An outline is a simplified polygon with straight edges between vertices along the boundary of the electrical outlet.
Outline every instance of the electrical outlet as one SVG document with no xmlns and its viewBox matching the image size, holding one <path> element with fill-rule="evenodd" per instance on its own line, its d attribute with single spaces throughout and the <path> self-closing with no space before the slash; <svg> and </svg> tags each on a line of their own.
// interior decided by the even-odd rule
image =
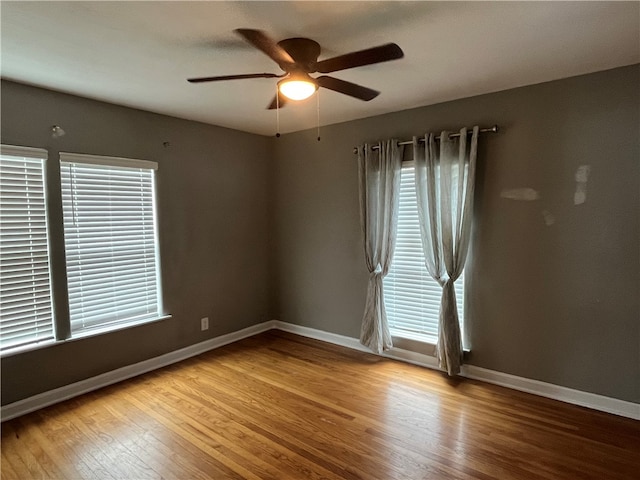
<svg viewBox="0 0 640 480">
<path fill-rule="evenodd" d="M 205 318 L 201 318 L 201 331 L 204 331 L 209 329 L 209 318 L 207 317 L 203 317 Z"/>
</svg>

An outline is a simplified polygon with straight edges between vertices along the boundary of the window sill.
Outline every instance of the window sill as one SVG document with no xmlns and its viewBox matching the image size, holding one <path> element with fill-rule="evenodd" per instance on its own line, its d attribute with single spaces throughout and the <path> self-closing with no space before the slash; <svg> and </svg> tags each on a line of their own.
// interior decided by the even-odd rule
<svg viewBox="0 0 640 480">
<path fill-rule="evenodd" d="M 42 349 L 47 348 L 62 342 L 58 340 L 52 339 L 48 339 L 39 342 L 21 346 L 10 348 L 7 350 L 0 353 L 0 358 L 4 358 L 9 357 L 20 354 Z"/>
<path fill-rule="evenodd" d="M 46 340 L 36 343 L 8 349 L 8 350 L 0 353 L 0 358 L 4 358 L 43 349 L 62 344 L 72 342 L 119 331 L 126 329 L 158 322 L 172 318 L 172 315 L 168 314 L 155 318 L 108 327 L 92 329 L 88 331 L 79 333 L 72 337 L 66 339 L 56 340 L 54 339 Z"/>
<path fill-rule="evenodd" d="M 392 340 L 394 347 L 431 356 L 436 356 L 437 339 L 431 336 L 413 333 L 399 330 L 391 329 Z M 470 349 L 464 347 L 463 352 L 465 358 L 470 353 Z"/>
</svg>

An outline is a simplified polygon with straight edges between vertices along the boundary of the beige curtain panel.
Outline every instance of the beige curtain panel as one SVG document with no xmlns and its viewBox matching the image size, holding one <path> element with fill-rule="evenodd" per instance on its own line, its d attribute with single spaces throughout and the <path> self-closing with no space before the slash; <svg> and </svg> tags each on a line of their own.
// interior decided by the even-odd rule
<svg viewBox="0 0 640 480">
<path fill-rule="evenodd" d="M 453 376 L 460 372 L 463 350 L 454 285 L 463 270 L 467 255 L 471 230 L 478 136 L 480 127 L 475 126 L 469 143 L 466 128 L 461 129 L 459 138 L 449 138 L 450 132 L 442 131 L 438 145 L 434 134 L 425 135 L 423 145 L 416 136 L 413 140 L 417 199 L 422 243 L 427 271 L 443 287 L 439 318 L 437 353 L 440 367 Z"/>
<path fill-rule="evenodd" d="M 358 147 L 359 182 L 361 219 L 361 225 L 363 233 L 366 264 L 369 272 L 369 278 L 367 296 L 361 329 L 360 342 L 378 354 L 393 347 L 384 305 L 383 280 L 389 269 L 395 243 L 403 147 L 399 145 L 397 140 L 381 141 L 376 152 L 368 144 Z"/>
</svg>

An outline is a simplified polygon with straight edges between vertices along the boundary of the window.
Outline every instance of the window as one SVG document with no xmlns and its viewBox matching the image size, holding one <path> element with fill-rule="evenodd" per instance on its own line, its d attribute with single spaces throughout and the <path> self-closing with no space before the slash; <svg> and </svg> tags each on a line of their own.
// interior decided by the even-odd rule
<svg viewBox="0 0 640 480">
<path fill-rule="evenodd" d="M 51 339 L 54 335 L 49 258 L 49 241 L 47 224 L 44 168 L 47 152 L 43 150 L 2 145 L 0 159 L 0 349 L 13 348 Z"/>
<path fill-rule="evenodd" d="M 389 272 L 384 279 L 384 287 L 385 307 L 392 335 L 402 337 L 412 338 L 436 344 L 437 338 L 439 311 L 442 288 L 427 272 L 424 261 L 417 207 L 415 184 L 415 174 L 413 162 L 404 162 L 401 174 L 401 180 L 396 245 Z M 455 287 L 459 318 L 462 325 L 464 297 L 463 287 L 464 283 L 464 273 L 455 283 Z"/>
<path fill-rule="evenodd" d="M 72 335 L 89 331 L 127 324 L 133 324 L 158 318 L 161 312 L 154 201 L 154 173 L 158 164 L 146 161 L 61 153 L 60 163 L 70 319 Z"/>
</svg>

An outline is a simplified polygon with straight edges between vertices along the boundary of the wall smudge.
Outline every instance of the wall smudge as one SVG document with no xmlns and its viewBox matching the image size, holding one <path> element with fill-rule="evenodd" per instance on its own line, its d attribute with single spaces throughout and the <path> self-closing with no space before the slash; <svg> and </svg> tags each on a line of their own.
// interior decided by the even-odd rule
<svg viewBox="0 0 640 480">
<path fill-rule="evenodd" d="M 590 165 L 582 165 L 577 168 L 575 175 L 576 189 L 574 195 L 574 205 L 578 205 L 582 204 L 586 202 L 587 194 L 587 186 L 588 178 L 590 171 Z"/>
<path fill-rule="evenodd" d="M 545 223 L 545 225 L 550 226 L 554 224 L 556 220 L 554 215 L 550 212 L 547 210 L 543 210 L 542 213 L 543 218 Z"/>
<path fill-rule="evenodd" d="M 539 192 L 531 188 L 525 187 L 524 188 L 506 189 L 501 191 L 500 197 L 520 201 L 534 201 L 540 198 Z"/>
</svg>

